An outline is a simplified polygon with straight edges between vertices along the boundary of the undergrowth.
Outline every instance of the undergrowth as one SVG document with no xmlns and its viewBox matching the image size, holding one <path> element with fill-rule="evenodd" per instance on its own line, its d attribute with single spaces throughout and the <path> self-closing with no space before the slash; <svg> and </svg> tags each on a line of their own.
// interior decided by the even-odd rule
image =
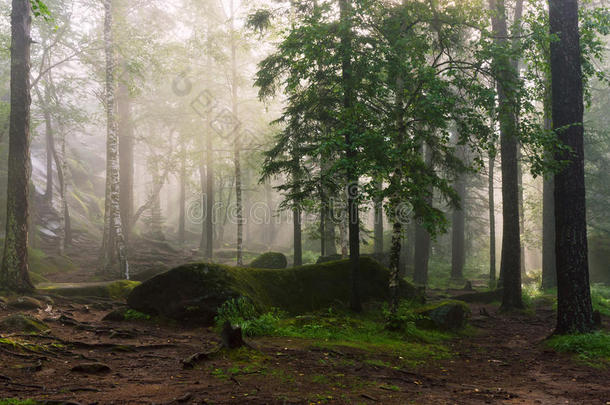
<svg viewBox="0 0 610 405">
<path fill-rule="evenodd" d="M 396 315 L 391 317 L 386 305 L 377 306 L 361 314 L 357 314 L 332 308 L 306 315 L 290 317 L 279 311 L 260 313 L 247 298 L 238 298 L 226 302 L 219 308 L 216 323 L 219 328 L 227 321 L 235 325 L 240 325 L 245 336 L 276 336 L 315 340 L 318 347 L 329 347 L 344 346 L 374 353 L 388 353 L 407 363 L 418 363 L 431 358 L 437 359 L 450 357 L 450 351 L 441 343 L 455 335 L 432 330 L 417 329 L 415 323 L 420 315 L 414 314 L 412 303 L 402 302 Z"/>
<path fill-rule="evenodd" d="M 563 335 L 553 336 L 545 342 L 549 347 L 559 352 L 574 353 L 578 359 L 593 367 L 600 368 L 606 368 L 610 366 L 610 334 L 606 332 L 594 332 L 596 333 L 573 335 Z"/>
</svg>

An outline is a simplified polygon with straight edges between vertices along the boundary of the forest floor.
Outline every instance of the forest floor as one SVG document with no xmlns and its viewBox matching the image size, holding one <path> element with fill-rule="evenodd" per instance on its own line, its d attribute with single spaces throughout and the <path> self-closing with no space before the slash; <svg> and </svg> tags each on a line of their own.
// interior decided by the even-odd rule
<svg viewBox="0 0 610 405">
<path fill-rule="evenodd" d="M 71 401 L 84 404 L 316 404 L 320 403 L 385 404 L 610 404 L 610 369 L 590 367 L 570 355 L 557 353 L 544 345 L 543 340 L 551 333 L 554 323 L 554 313 L 551 307 L 540 307 L 528 313 L 500 314 L 496 305 L 472 305 L 472 327 L 467 334 L 453 337 L 442 342 L 446 350 L 443 356 L 428 355 L 415 361 L 399 356 L 392 350 L 367 349 L 363 346 L 308 339 L 277 337 L 254 338 L 249 340 L 253 348 L 220 354 L 198 364 L 194 369 L 184 371 L 181 361 L 194 353 L 211 350 L 219 343 L 218 333 L 212 328 L 189 328 L 159 321 L 139 320 L 117 322 L 101 321 L 106 314 L 124 304 L 100 299 L 72 299 L 54 298 L 44 309 L 16 310 L 3 308 L 0 312 L 0 319 L 11 313 L 27 313 L 45 321 L 50 328 L 50 332 L 31 335 L 3 334 L 0 344 L 0 398 Z M 79 371 L 73 367 L 91 363 L 107 366 L 101 369 Z"/>
</svg>

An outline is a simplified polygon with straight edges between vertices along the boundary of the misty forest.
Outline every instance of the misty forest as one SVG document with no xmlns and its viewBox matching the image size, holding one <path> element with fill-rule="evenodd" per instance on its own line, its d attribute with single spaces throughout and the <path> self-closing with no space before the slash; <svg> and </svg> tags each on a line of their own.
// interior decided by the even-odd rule
<svg viewBox="0 0 610 405">
<path fill-rule="evenodd" d="M 610 404 L 610 2 L 595 0 L 0 0 L 0 405 L 87 404 Z"/>
</svg>

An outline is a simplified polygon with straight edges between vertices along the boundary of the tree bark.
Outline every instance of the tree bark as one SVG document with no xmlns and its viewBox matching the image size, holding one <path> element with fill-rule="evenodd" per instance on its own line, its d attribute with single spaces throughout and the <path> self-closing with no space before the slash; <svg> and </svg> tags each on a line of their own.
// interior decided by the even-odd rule
<svg viewBox="0 0 610 405">
<path fill-rule="evenodd" d="M 359 267 L 360 245 L 360 226 L 358 200 L 359 191 L 358 176 L 354 170 L 348 170 L 347 179 L 347 198 L 349 241 L 349 248 L 351 275 L 351 290 L 350 307 L 353 311 L 360 312 L 362 308 L 360 296 Z M 339 0 L 340 18 L 340 49 L 342 65 L 343 107 L 347 116 L 353 115 L 354 99 L 352 60 L 353 47 L 352 30 L 352 7 L 351 0 Z M 357 153 L 353 148 L 351 129 L 345 132 L 346 158 L 351 165 L 356 166 Z M 346 123 L 349 129 L 351 123 Z"/>
<path fill-rule="evenodd" d="M 502 309 L 506 310 L 523 307 L 521 292 L 521 284 L 519 207 L 518 166 L 517 156 L 518 140 L 517 113 L 518 109 L 516 97 L 513 90 L 518 80 L 513 63 L 505 51 L 499 51 L 494 58 L 494 70 L 497 77 L 498 101 L 500 129 L 502 180 L 503 215 L 503 231 L 501 261 L 501 281 L 503 288 L 503 294 Z M 489 0 L 492 12 L 492 25 L 496 42 L 500 49 L 507 47 L 508 32 L 506 18 L 506 10 L 504 0 Z"/>
<path fill-rule="evenodd" d="M 29 188 L 31 172 L 30 151 L 30 105 L 31 101 L 30 88 L 30 37 L 31 25 L 30 2 L 22 0 L 13 0 L 11 18 L 11 60 L 10 103 L 9 146 L 8 165 L 6 231 L 2 265 L 0 269 L 0 286 L 11 290 L 22 291 L 29 291 L 34 289 L 29 276 L 28 253 Z"/>
<path fill-rule="evenodd" d="M 557 285 L 558 289 L 557 322 L 556 333 L 590 332 L 594 325 L 589 280 L 585 193 L 583 105 L 583 82 L 578 21 L 578 0 L 549 0 L 549 17 L 551 34 L 557 36 L 560 40 L 551 42 L 552 106 L 552 115 L 553 127 L 562 143 L 570 148 L 571 152 L 561 151 L 556 154 L 556 160 L 568 162 L 566 167 L 555 175 L 555 213 Z"/>
<path fill-rule="evenodd" d="M 455 185 L 456 191 L 460 200 L 460 207 L 453 210 L 452 221 L 452 257 L 451 280 L 463 280 L 463 273 L 465 261 L 465 217 L 464 210 L 466 194 L 466 183 L 464 177 L 464 175 L 460 174 L 457 179 Z"/>
<path fill-rule="evenodd" d="M 235 133 L 230 135 L 235 135 L 234 152 L 235 182 L 236 198 L 237 244 L 237 259 L 236 261 L 238 266 L 243 266 L 243 230 L 244 226 L 242 192 L 242 182 L 241 159 L 240 155 L 241 151 L 241 146 L 240 137 L 238 131 L 240 129 L 235 129 Z M 238 83 L 237 60 L 237 51 L 236 34 L 234 26 L 235 13 L 233 0 L 231 0 L 230 5 L 231 16 L 230 19 L 230 32 L 231 38 L 230 42 L 231 54 L 231 71 L 232 109 L 233 119 L 239 120 L 238 109 Z"/>
<path fill-rule="evenodd" d="M 184 246 L 186 237 L 186 192 L 187 170 L 186 166 L 187 150 L 186 141 L 185 143 L 184 137 L 181 137 L 181 149 L 180 172 L 180 190 L 179 213 L 178 236 L 178 240 L 181 246 Z"/>
<path fill-rule="evenodd" d="M 301 217 L 301 213 L 300 209 L 295 207 L 293 210 L 293 251 L 294 255 L 293 266 L 302 266 L 302 234 Z"/>
<path fill-rule="evenodd" d="M 104 22 L 104 44 L 106 64 L 105 79 L 105 105 L 107 118 L 106 183 L 104 234 L 102 245 L 102 271 L 108 275 L 114 272 L 115 263 L 118 259 L 119 272 L 124 278 L 129 279 L 129 266 L 126 255 L 126 250 L 123 235 L 120 208 L 120 179 L 118 133 L 116 114 L 116 100 L 115 96 L 116 90 L 116 60 L 113 35 L 113 0 L 104 0 L 105 17 Z"/>
<path fill-rule="evenodd" d="M 415 284 L 426 285 L 428 280 L 428 264 L 430 255 L 431 239 L 429 232 L 419 222 L 416 224 L 415 237 L 414 273 L 413 278 Z M 427 165 L 431 164 L 431 152 L 429 147 L 424 146 L 424 159 Z M 430 190 L 430 194 L 427 198 L 429 204 L 432 204 L 432 191 Z"/>
<path fill-rule="evenodd" d="M 557 279 L 555 259 L 555 217 L 554 194 L 554 175 L 549 174 L 544 176 L 543 185 L 543 213 L 542 258 L 542 289 L 556 288 L 557 284 Z M 552 106 L 551 81 L 549 77 L 546 83 L 545 88 L 544 117 L 544 126 L 545 130 L 552 130 L 552 123 L 551 110 Z M 548 152 L 545 159 L 549 160 L 552 159 Z"/>
<path fill-rule="evenodd" d="M 128 88 L 126 84 L 121 82 L 118 88 L 117 98 L 118 114 L 119 154 L 120 178 L 120 210 L 123 227 L 123 232 L 126 243 L 129 243 L 134 223 L 133 219 L 134 211 L 134 131 L 132 119 L 132 111 L 131 100 Z"/>
<path fill-rule="evenodd" d="M 495 155 L 495 151 L 491 151 L 489 155 L 488 184 L 488 199 L 490 238 L 490 248 L 489 255 L 490 259 L 489 274 L 489 279 L 490 287 L 495 287 L 496 281 L 496 234 L 495 211 L 495 206 L 494 173 L 496 156 Z"/>
<path fill-rule="evenodd" d="M 384 250 L 384 242 L 383 237 L 384 229 L 383 218 L 384 220 L 383 209 L 383 198 L 376 198 L 374 204 L 374 252 L 378 254 L 382 254 Z M 382 190 L 382 185 L 380 181 L 375 184 L 376 191 L 381 192 Z"/>
</svg>

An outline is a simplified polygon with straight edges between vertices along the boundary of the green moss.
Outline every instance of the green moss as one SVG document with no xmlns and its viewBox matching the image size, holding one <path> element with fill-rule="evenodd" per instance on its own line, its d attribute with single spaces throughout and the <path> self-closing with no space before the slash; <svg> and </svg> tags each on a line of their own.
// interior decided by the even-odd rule
<svg viewBox="0 0 610 405">
<path fill-rule="evenodd" d="M 268 252 L 259 256 L 253 261 L 250 263 L 249 267 L 253 268 L 270 269 L 285 269 L 287 266 L 287 259 L 285 255 L 281 253 L 275 252 Z"/>
<path fill-rule="evenodd" d="M 27 315 L 21 314 L 14 314 L 5 318 L 0 321 L 0 329 L 4 332 L 10 331 L 11 332 L 38 333 L 43 332 L 48 330 L 49 328 L 46 324 L 37 319 Z"/>
<path fill-rule="evenodd" d="M 303 266 L 287 269 L 260 269 L 231 267 L 217 264 L 196 263 L 184 265 L 154 277 L 135 288 L 128 298 L 128 305 L 133 309 L 153 315 L 160 315 L 173 319 L 204 324 L 213 324 L 219 307 L 227 301 L 240 297 L 247 297 L 261 314 L 277 308 L 291 314 L 300 314 L 334 306 L 347 306 L 350 298 L 350 263 L 346 260 L 320 264 Z M 387 300 L 389 295 L 389 271 L 372 259 L 362 258 L 360 264 L 361 298 L 363 302 Z M 399 294 L 403 297 L 418 300 L 423 299 L 422 291 L 403 281 L 400 286 Z"/>
<path fill-rule="evenodd" d="M 0 405 L 36 405 L 40 403 L 40 402 L 30 399 L 4 398 L 6 399 L 0 399 Z"/>
<path fill-rule="evenodd" d="M 46 285 L 39 288 L 41 292 L 55 294 L 67 297 L 91 297 L 108 298 L 116 300 L 120 300 L 125 299 L 134 288 L 141 282 L 125 280 L 110 282 L 63 284 L 56 284 Z"/>
<path fill-rule="evenodd" d="M 596 333 L 573 335 L 564 335 L 554 336 L 546 341 L 546 345 L 559 352 L 566 352 L 576 354 L 578 359 L 593 367 L 600 368 L 606 368 L 610 366 L 610 334 L 606 332 L 596 332 Z"/>
<path fill-rule="evenodd" d="M 109 298 L 116 300 L 121 300 L 126 298 L 129 294 L 136 286 L 140 285 L 140 282 L 127 280 L 119 280 L 121 281 L 116 281 L 112 283 L 107 286 Z"/>
<path fill-rule="evenodd" d="M 132 309 L 127 309 L 123 315 L 124 316 L 124 320 L 128 321 L 131 320 L 150 320 L 151 316 L 134 310 Z"/>
<path fill-rule="evenodd" d="M 465 327 L 471 314 L 470 308 L 465 302 L 456 300 L 447 300 L 423 306 L 414 310 L 414 313 L 423 317 L 417 321 L 418 326 L 427 327 L 438 328 L 442 330 L 458 330 Z"/>
<path fill-rule="evenodd" d="M 296 314 L 309 312 L 334 305 L 338 303 L 345 305 L 349 302 L 350 294 L 350 265 L 348 260 L 342 260 L 318 264 L 308 265 L 282 270 L 239 268 L 225 266 L 226 271 L 236 289 L 243 295 L 248 296 L 257 304 L 266 309 L 277 308 Z M 389 271 L 376 261 L 369 258 L 361 258 L 360 263 L 361 289 L 361 296 L 364 301 L 371 300 L 386 300 L 389 295 L 388 281 Z M 409 298 L 420 297 L 421 293 L 413 286 L 405 282 L 401 284 L 401 295 Z"/>
</svg>

